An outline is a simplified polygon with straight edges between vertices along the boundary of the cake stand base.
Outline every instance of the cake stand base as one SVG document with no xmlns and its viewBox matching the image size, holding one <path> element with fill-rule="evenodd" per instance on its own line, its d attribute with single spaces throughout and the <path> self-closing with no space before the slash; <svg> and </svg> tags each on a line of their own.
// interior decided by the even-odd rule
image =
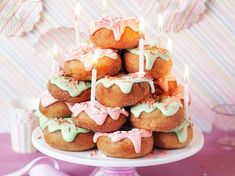
<svg viewBox="0 0 235 176">
<path fill-rule="evenodd" d="M 96 167 L 96 169 L 92 172 L 90 176 L 141 176 L 136 172 L 136 168 L 134 167 Z"/>
</svg>

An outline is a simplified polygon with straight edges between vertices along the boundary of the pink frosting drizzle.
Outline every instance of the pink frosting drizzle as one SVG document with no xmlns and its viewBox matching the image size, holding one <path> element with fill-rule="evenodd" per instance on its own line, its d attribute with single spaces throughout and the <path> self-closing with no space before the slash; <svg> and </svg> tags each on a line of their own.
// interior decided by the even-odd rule
<svg viewBox="0 0 235 176">
<path fill-rule="evenodd" d="M 158 84 L 162 89 L 165 93 L 166 92 L 169 90 L 168 83 L 170 81 L 175 81 L 176 80 L 175 75 L 171 74 L 169 74 L 165 76 L 158 79 Z"/>
<path fill-rule="evenodd" d="M 43 94 L 40 100 L 41 104 L 43 107 L 47 107 L 59 101 L 60 100 L 55 99 L 49 92 L 45 92 L 47 93 Z"/>
<path fill-rule="evenodd" d="M 104 18 L 100 21 L 96 22 L 94 26 L 91 29 L 91 35 L 92 35 L 98 30 L 102 28 L 105 28 L 113 31 L 114 37 L 116 41 L 119 41 L 124 31 L 127 26 L 134 30 L 134 31 L 138 31 L 139 29 L 139 24 L 138 20 L 134 18 L 130 18 L 114 17 L 110 17 L 108 18 Z"/>
<path fill-rule="evenodd" d="M 67 55 L 65 59 L 65 61 L 78 60 L 82 63 L 83 63 L 84 67 L 86 71 L 91 71 L 94 65 L 95 64 L 93 60 L 93 56 L 96 50 L 97 54 L 98 52 L 98 56 L 97 60 L 105 56 L 110 58 L 113 59 L 117 59 L 117 53 L 114 51 L 110 49 L 103 49 L 93 46 L 89 45 L 91 46 L 84 46 L 80 48 L 75 50 Z"/>
<path fill-rule="evenodd" d="M 107 137 L 111 138 L 112 142 L 117 142 L 122 140 L 126 138 L 130 140 L 131 140 L 132 143 L 134 147 L 136 153 L 139 153 L 141 150 L 141 138 L 144 137 L 150 137 L 152 136 L 152 132 L 147 131 L 142 129 L 137 129 L 135 128 L 129 131 L 117 131 L 113 133 L 106 133 L 96 132 L 93 138 L 93 140 L 96 144 L 98 138 L 102 136 L 109 136 Z"/>
<path fill-rule="evenodd" d="M 88 116 L 93 120 L 95 121 L 97 125 L 102 125 L 105 121 L 109 114 L 113 120 L 118 120 L 120 116 L 120 114 L 125 114 L 123 115 L 128 116 L 129 114 L 124 108 L 116 107 L 114 108 L 110 107 L 106 107 L 102 105 L 98 102 L 96 100 L 96 104 L 95 107 L 91 107 L 91 102 L 89 101 L 81 103 L 79 103 L 75 104 L 71 109 L 72 112 L 74 117 L 78 116 L 81 112 L 85 111 Z"/>
</svg>

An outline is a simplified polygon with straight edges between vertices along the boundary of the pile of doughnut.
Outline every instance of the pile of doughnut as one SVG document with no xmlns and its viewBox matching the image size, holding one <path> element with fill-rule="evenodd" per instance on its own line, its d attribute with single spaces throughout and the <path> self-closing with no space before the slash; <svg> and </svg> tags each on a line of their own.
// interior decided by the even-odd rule
<svg viewBox="0 0 235 176">
<path fill-rule="evenodd" d="M 155 148 L 162 149 L 176 149 L 186 147 L 190 142 L 193 135 L 192 124 L 188 117 L 184 116 L 184 97 L 183 86 L 178 84 L 175 77 L 172 73 L 172 60 L 169 53 L 166 49 L 157 46 L 147 45 L 144 46 L 144 63 L 145 73 L 142 77 L 138 74 L 139 62 L 138 50 L 139 38 L 139 21 L 133 18 L 113 17 L 115 18 L 108 17 L 95 22 L 95 24 L 90 30 L 90 44 L 84 45 L 68 53 L 65 57 L 62 69 L 52 76 L 48 82 L 48 91 L 40 97 L 40 101 L 39 108 L 36 112 L 43 133 L 44 139 L 48 145 L 56 149 L 66 151 L 76 152 L 96 149 L 107 156 L 119 158 L 135 158 L 142 157 L 151 153 Z M 94 67 L 97 69 L 97 80 L 95 88 L 96 96 L 95 106 L 91 106 L 90 96 L 91 92 L 91 74 Z M 95 52 L 99 54 L 95 64 L 92 59 Z"/>
</svg>

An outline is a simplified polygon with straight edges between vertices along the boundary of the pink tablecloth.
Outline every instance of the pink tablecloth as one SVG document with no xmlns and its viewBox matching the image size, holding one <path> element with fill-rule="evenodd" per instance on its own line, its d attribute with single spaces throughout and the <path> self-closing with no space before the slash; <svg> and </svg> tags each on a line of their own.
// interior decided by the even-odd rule
<svg viewBox="0 0 235 176">
<path fill-rule="evenodd" d="M 138 172 L 143 176 L 206 176 L 235 176 L 235 150 L 222 150 L 213 142 L 217 136 L 212 133 L 205 135 L 205 145 L 203 149 L 197 154 L 187 159 L 169 164 L 157 166 L 138 168 Z M 33 154 L 27 154 L 25 155 L 12 152 L 10 145 L 9 134 L 0 134 L 0 175 L 3 175 L 21 168 L 30 161 L 35 158 L 44 155 L 38 152 Z M 86 176 L 90 174 L 94 168 L 89 166 L 77 165 L 59 161 L 62 170 L 72 176 Z"/>
</svg>

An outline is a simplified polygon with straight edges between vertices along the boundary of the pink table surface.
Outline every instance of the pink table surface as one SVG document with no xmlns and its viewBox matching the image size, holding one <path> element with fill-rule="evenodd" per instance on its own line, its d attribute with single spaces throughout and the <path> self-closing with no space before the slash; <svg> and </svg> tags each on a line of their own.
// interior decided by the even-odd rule
<svg viewBox="0 0 235 176">
<path fill-rule="evenodd" d="M 205 134 L 205 144 L 203 148 L 200 152 L 193 156 L 183 160 L 169 164 L 147 167 L 141 167 L 137 169 L 139 173 L 143 176 L 206 176 L 235 176 L 235 150 L 223 150 L 217 146 L 217 144 L 213 141 L 219 136 L 212 133 L 213 134 Z M 39 152 L 32 154 L 18 154 L 11 151 L 10 144 L 10 138 L 9 134 L 0 134 L 0 175 L 3 175 L 12 172 L 21 168 L 33 159 L 40 156 L 45 156 Z M 94 168 L 89 166 L 71 164 L 65 162 L 59 161 L 60 166 L 63 171 L 73 176 L 87 176 L 91 173 Z"/>
</svg>

